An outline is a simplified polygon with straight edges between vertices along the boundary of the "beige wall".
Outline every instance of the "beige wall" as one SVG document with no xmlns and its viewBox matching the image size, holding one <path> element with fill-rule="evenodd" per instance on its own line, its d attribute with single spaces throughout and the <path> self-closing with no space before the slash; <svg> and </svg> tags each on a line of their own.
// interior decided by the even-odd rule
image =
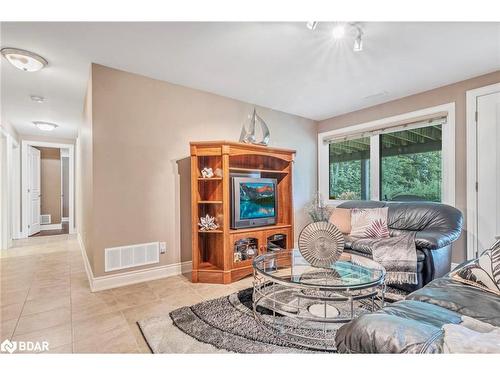
<svg viewBox="0 0 500 375">
<path fill-rule="evenodd" d="M 86 121 L 85 132 L 80 133 L 82 163 L 89 163 L 88 156 L 93 158 L 82 174 L 82 179 L 92 178 L 91 185 L 83 188 L 83 207 L 94 210 L 83 214 L 85 241 L 95 276 L 104 272 L 104 248 L 108 247 L 155 241 L 166 241 L 167 253 L 161 256 L 161 264 L 171 264 L 191 259 L 189 239 L 190 230 L 185 228 L 189 214 L 189 205 L 186 169 L 190 141 L 226 139 L 238 140 L 242 124 L 247 122 L 253 108 L 251 104 L 93 64 L 92 69 L 91 103 L 87 102 L 87 108 L 92 107 L 92 117 Z M 316 189 L 317 127 L 315 121 L 259 107 L 258 112 L 271 128 L 271 145 L 297 149 L 294 182 L 294 199 L 297 231 L 307 222 L 304 207 Z"/>
<path fill-rule="evenodd" d="M 382 104 L 335 117 L 319 122 L 318 127 L 319 132 L 323 132 L 401 114 L 446 103 L 455 102 L 456 140 L 456 164 L 455 179 L 456 207 L 465 214 L 466 210 L 466 91 L 476 88 L 500 82 L 500 71 L 491 73 L 453 84 Z M 459 262 L 466 259 L 466 237 L 464 233 L 455 244 L 453 250 L 453 262 Z"/>
<path fill-rule="evenodd" d="M 57 224 L 61 223 L 61 169 L 60 150 L 56 148 L 35 147 L 40 150 L 41 162 L 40 170 L 41 190 L 41 215 L 50 214 L 51 216 L 51 224 Z"/>
</svg>

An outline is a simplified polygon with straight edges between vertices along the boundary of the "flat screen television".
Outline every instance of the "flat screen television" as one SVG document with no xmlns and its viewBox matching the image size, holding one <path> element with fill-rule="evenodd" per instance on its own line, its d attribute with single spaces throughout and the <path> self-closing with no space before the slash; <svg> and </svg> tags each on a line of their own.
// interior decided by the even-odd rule
<svg viewBox="0 0 500 375">
<path fill-rule="evenodd" d="M 232 211 L 231 220 L 231 227 L 235 229 L 271 225 L 276 224 L 277 211 L 276 192 L 277 184 L 277 180 L 272 178 L 235 177 L 231 177 L 231 182 L 232 193 L 231 206 Z"/>
</svg>

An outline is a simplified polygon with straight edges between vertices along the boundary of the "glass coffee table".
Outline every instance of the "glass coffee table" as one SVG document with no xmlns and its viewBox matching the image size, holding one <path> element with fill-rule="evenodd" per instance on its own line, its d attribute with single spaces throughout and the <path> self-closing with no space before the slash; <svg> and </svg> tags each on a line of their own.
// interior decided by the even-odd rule
<svg viewBox="0 0 500 375">
<path fill-rule="evenodd" d="M 271 252 L 255 257 L 253 262 L 254 276 L 253 301 L 253 310 L 255 318 L 261 327 L 281 340 L 298 346 L 326 350 L 335 350 L 335 333 L 342 324 L 362 314 L 377 310 L 384 305 L 385 281 L 385 269 L 377 263 L 367 258 L 356 264 L 351 261 L 349 255 L 344 253 L 342 258 L 328 269 L 313 267 L 302 257 L 298 249 Z"/>
</svg>

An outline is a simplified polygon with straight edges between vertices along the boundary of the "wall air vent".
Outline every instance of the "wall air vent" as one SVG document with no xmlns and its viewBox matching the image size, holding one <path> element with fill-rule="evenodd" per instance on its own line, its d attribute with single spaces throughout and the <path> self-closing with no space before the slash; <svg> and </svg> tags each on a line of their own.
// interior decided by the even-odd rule
<svg viewBox="0 0 500 375">
<path fill-rule="evenodd" d="M 150 243 L 140 244 L 109 248 L 105 248 L 105 272 L 108 272 L 123 269 L 145 265 L 159 263 L 159 242 L 154 242 Z"/>
<path fill-rule="evenodd" d="M 47 224 L 51 224 L 51 214 L 43 214 L 41 215 L 40 216 L 40 224 L 44 225 Z"/>
</svg>

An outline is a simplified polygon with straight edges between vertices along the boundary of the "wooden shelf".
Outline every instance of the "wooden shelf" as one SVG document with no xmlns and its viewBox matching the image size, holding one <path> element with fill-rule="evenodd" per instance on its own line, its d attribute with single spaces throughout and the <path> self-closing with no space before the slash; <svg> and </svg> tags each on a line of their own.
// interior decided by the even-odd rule
<svg viewBox="0 0 500 375">
<path fill-rule="evenodd" d="M 264 169 L 246 168 L 234 167 L 230 167 L 229 169 L 230 171 L 241 172 L 254 172 L 267 173 L 282 174 L 286 174 L 290 173 L 288 171 L 276 170 Z"/>
<path fill-rule="evenodd" d="M 259 227 L 256 227 L 240 229 L 230 229 L 230 233 L 244 233 L 249 232 L 264 231 L 268 230 L 279 229 L 290 228 L 292 224 L 279 224 L 275 225 Z"/>
<path fill-rule="evenodd" d="M 254 257 L 249 259 L 248 259 L 237 262 L 234 262 L 233 260 L 233 267 L 236 268 L 240 268 L 253 267 L 253 263 Z"/>
<path fill-rule="evenodd" d="M 198 265 L 198 269 L 206 271 L 221 271 L 219 268 L 212 264 L 208 262 L 203 262 Z"/>
<path fill-rule="evenodd" d="M 216 177 L 208 178 L 198 177 L 198 181 L 220 181 L 224 178 L 220 177 Z"/>
<path fill-rule="evenodd" d="M 192 257 L 193 261 L 192 282 L 228 284 L 253 274 L 252 259 L 234 263 L 235 243 L 248 238 L 256 238 L 258 249 L 264 249 L 271 236 L 281 234 L 286 247 L 291 248 L 294 242 L 293 202 L 292 191 L 294 150 L 289 150 L 235 142 L 218 141 L 190 142 L 191 166 L 191 209 Z M 263 177 L 276 178 L 276 199 L 277 203 L 276 220 L 279 224 L 253 228 L 231 229 L 231 173 L 246 173 L 259 174 Z M 208 215 L 217 218 L 218 230 L 202 231 L 198 225 L 199 218 Z M 221 175 L 203 178 L 199 171 L 206 167 L 223 170 Z"/>
</svg>

